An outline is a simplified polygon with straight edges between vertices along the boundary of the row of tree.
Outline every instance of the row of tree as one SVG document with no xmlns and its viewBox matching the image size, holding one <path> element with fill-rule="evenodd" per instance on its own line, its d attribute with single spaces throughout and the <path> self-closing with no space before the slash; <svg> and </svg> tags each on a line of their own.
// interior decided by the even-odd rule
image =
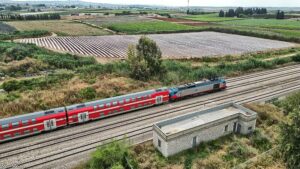
<svg viewBox="0 0 300 169">
<path fill-rule="evenodd" d="M 226 12 L 222 10 L 220 10 L 219 15 L 219 17 L 241 17 L 243 15 L 251 16 L 255 14 L 262 15 L 267 14 L 267 12 L 268 12 L 266 8 L 247 8 L 245 9 L 241 7 L 239 7 L 234 10 L 235 9 L 230 9 L 227 11 Z"/>
<path fill-rule="evenodd" d="M 56 13 L 52 13 L 54 14 L 45 14 L 29 15 L 25 15 L 9 14 L 0 14 L 0 20 L 57 20 L 61 19 L 60 15 Z"/>
</svg>

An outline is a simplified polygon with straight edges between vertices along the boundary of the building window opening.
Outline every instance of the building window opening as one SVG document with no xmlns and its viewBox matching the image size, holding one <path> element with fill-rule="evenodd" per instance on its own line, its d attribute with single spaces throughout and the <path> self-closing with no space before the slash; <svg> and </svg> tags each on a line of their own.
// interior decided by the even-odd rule
<svg viewBox="0 0 300 169">
<path fill-rule="evenodd" d="M 224 131 L 227 132 L 228 130 L 228 124 L 227 126 L 226 124 L 225 129 Z"/>
<path fill-rule="evenodd" d="M 158 146 L 161 147 L 161 140 L 158 139 Z"/>
<path fill-rule="evenodd" d="M 249 132 L 251 129 L 252 131 L 252 126 L 250 127 L 248 127 Z"/>
</svg>

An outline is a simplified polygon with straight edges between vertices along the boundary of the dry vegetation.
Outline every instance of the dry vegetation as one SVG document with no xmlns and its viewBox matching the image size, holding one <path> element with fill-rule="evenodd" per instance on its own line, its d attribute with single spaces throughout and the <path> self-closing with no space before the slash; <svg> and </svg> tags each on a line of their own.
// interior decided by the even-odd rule
<svg viewBox="0 0 300 169">
<path fill-rule="evenodd" d="M 6 22 L 7 24 L 12 26 L 21 31 L 41 30 L 45 30 L 51 32 L 53 32 L 59 35 L 66 35 L 75 36 L 88 35 L 86 36 L 93 35 L 106 35 L 110 34 L 110 33 L 102 29 L 97 28 L 93 27 L 83 24 L 71 21 L 64 20 L 60 20 L 58 21 L 22 21 Z"/>
<path fill-rule="evenodd" d="M 18 92 L 6 94 L 7 99 L 1 100 L 0 103 L 0 110 L 1 114 L 0 117 L 7 117 L 11 116 L 15 114 L 22 114 L 36 111 L 41 110 L 49 109 L 54 107 L 80 103 L 86 101 L 80 93 L 87 88 L 92 88 L 96 91 L 95 96 L 99 99 L 128 93 L 137 91 L 141 91 L 147 89 L 154 88 L 159 85 L 154 82 L 146 82 L 136 81 L 129 78 L 121 77 L 105 77 L 107 76 L 98 77 L 88 82 L 76 76 L 69 80 L 64 80 L 57 84 L 53 85 L 49 88 L 32 90 L 33 91 L 25 91 L 21 93 Z M 18 97 L 11 100 L 13 101 L 7 100 L 11 97 Z"/>
</svg>

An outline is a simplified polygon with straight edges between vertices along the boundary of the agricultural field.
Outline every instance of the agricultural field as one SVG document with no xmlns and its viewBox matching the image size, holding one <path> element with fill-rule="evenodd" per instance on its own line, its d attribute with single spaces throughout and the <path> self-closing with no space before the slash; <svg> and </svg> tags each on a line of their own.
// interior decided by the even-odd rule
<svg viewBox="0 0 300 169">
<path fill-rule="evenodd" d="M 295 46 L 294 44 L 290 43 L 264 39 L 235 35 L 211 32 L 201 32 L 197 33 L 164 34 L 158 34 L 148 35 L 148 37 L 156 41 L 159 47 L 161 48 L 164 58 L 196 58 L 208 56 L 222 56 L 231 54 L 234 55 L 251 52 L 269 50 L 280 48 L 286 48 Z M 69 52 L 74 54 L 94 56 L 97 58 L 126 58 L 128 46 L 132 44 L 136 44 L 140 36 L 138 35 L 113 35 L 115 36 L 75 37 L 58 37 L 40 38 L 26 39 L 19 41 L 23 43 L 33 43 L 39 46 L 59 51 Z"/>
<path fill-rule="evenodd" d="M 57 21 L 22 21 L 6 22 L 7 24 L 16 28 L 17 30 L 22 31 L 44 30 L 45 30 L 56 34 L 60 36 L 79 36 L 84 35 L 89 36 L 102 35 L 106 35 L 110 34 L 110 33 L 102 29 L 97 28 L 93 27 L 83 24 L 71 21 L 64 20 L 61 20 Z"/>
<path fill-rule="evenodd" d="M 16 31 L 17 30 L 13 27 L 9 25 L 2 22 L 0 22 L 0 34 L 3 33 L 8 33 Z"/>
<path fill-rule="evenodd" d="M 143 16 L 104 16 L 100 17 L 96 17 L 92 19 L 88 19 L 80 20 L 84 22 L 85 22 L 99 26 L 103 27 L 107 27 L 111 25 L 112 24 L 118 24 L 122 23 L 125 24 L 129 23 L 144 22 L 153 21 L 153 19 Z"/>
<path fill-rule="evenodd" d="M 228 21 L 220 23 L 221 24 L 235 26 L 241 26 L 254 27 L 263 28 L 276 29 L 295 30 L 299 30 L 300 32 L 300 21 L 288 20 L 267 19 L 266 19 L 242 19 L 244 20 L 240 20 Z"/>
<path fill-rule="evenodd" d="M 219 17 L 217 13 L 212 13 L 212 14 L 196 15 L 190 15 L 183 17 L 186 19 L 195 20 L 193 21 L 209 22 L 221 22 L 226 21 L 237 20 L 241 20 L 241 18 L 231 18 L 223 17 Z"/>
</svg>

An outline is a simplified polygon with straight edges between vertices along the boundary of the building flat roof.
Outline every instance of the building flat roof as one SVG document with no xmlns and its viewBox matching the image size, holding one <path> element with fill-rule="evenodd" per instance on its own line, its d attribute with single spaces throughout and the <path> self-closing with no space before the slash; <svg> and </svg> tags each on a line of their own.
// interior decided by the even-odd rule
<svg viewBox="0 0 300 169">
<path fill-rule="evenodd" d="M 194 117 L 175 122 L 168 125 L 164 126 L 161 127 L 161 131 L 167 135 L 175 133 L 186 130 L 192 128 L 211 122 L 221 119 L 223 119 L 226 117 L 232 116 L 232 115 L 240 113 L 244 113 L 243 111 L 231 106 L 232 107 L 229 107 L 211 112 L 208 112 L 194 116 Z"/>
<path fill-rule="evenodd" d="M 226 104 L 216 107 L 200 111 L 173 118 L 154 124 L 154 129 L 160 133 L 163 137 L 167 139 L 167 137 L 175 135 L 185 134 L 190 131 L 194 131 L 194 129 L 203 128 L 201 127 L 206 127 L 220 121 L 236 118 L 238 117 L 251 120 L 255 118 L 257 114 L 254 112 L 248 109 L 234 103 L 228 103 L 230 104 Z"/>
</svg>

